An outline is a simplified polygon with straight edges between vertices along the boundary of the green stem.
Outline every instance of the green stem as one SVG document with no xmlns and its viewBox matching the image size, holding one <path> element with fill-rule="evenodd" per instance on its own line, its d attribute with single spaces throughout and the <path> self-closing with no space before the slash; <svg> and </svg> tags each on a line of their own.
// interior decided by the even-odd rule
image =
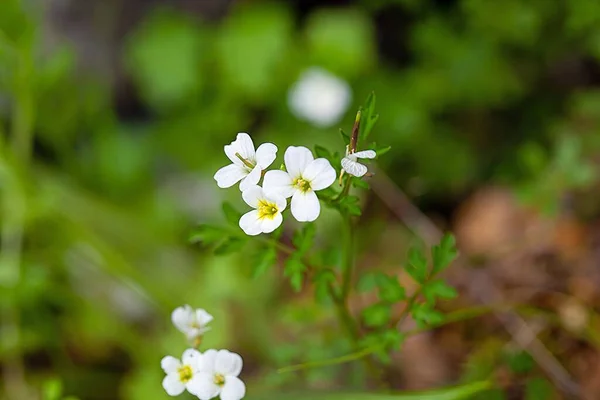
<svg viewBox="0 0 600 400">
<path fill-rule="evenodd" d="M 342 214 L 342 218 L 344 218 L 345 228 L 344 230 L 343 228 L 345 241 L 344 246 L 344 261 L 342 267 L 342 290 L 341 297 L 344 303 L 346 303 L 349 295 L 351 286 L 354 269 L 354 228 L 351 220 L 349 217 Z"/>
</svg>

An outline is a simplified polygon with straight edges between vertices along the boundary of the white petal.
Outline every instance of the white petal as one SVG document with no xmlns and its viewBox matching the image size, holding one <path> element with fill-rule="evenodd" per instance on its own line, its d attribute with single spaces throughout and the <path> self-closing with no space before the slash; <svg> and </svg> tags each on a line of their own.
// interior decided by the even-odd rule
<svg viewBox="0 0 600 400">
<path fill-rule="evenodd" d="M 276 204 L 277 207 L 279 212 L 280 212 L 284 211 L 287 205 L 287 202 L 285 198 L 281 195 L 277 193 L 265 193 L 265 200 Z"/>
<path fill-rule="evenodd" d="M 218 352 L 213 349 L 209 349 L 203 353 L 199 363 L 199 371 L 207 373 L 214 373 L 214 369 L 216 357 Z"/>
<path fill-rule="evenodd" d="M 214 383 L 214 374 L 201 372 L 194 375 L 194 377 L 188 382 L 187 387 L 190 392 L 195 395 L 201 400 L 209 400 L 219 395 L 220 391 L 220 387 Z"/>
<path fill-rule="evenodd" d="M 239 223 L 240 228 L 248 235 L 253 236 L 260 234 L 262 231 L 261 225 L 262 221 L 259 217 L 257 210 L 253 210 L 241 216 Z"/>
<path fill-rule="evenodd" d="M 198 350 L 189 348 L 185 350 L 182 356 L 182 363 L 185 365 L 189 365 L 194 367 L 198 364 L 200 357 L 201 359 L 201 354 Z"/>
<path fill-rule="evenodd" d="M 165 356 L 161 361 L 161 367 L 166 374 L 171 374 L 169 373 L 177 372 L 177 369 L 181 367 L 181 362 L 177 359 L 175 357 L 169 356 Z"/>
<path fill-rule="evenodd" d="M 256 166 L 241 182 L 239 187 L 241 191 L 245 190 L 249 187 L 258 183 L 261 177 L 262 169 L 258 166 Z"/>
<path fill-rule="evenodd" d="M 284 156 L 285 164 L 287 171 L 292 178 L 295 178 L 301 176 L 305 169 L 314 159 L 312 152 L 308 148 L 300 146 L 291 146 L 287 148 Z"/>
<path fill-rule="evenodd" d="M 274 218 L 263 218 L 261 222 L 261 231 L 264 233 L 271 233 L 281 225 L 283 220 L 282 214 L 279 212 L 272 217 Z"/>
<path fill-rule="evenodd" d="M 245 395 L 246 390 L 245 385 L 237 376 L 226 376 L 224 386 L 222 387 L 220 396 L 221 400 L 238 400 L 242 399 Z"/>
<path fill-rule="evenodd" d="M 162 385 L 168 395 L 173 396 L 177 396 L 181 394 L 185 390 L 185 386 L 179 379 L 179 373 L 171 373 L 166 376 L 162 381 Z"/>
<path fill-rule="evenodd" d="M 244 158 L 252 162 L 255 158 L 255 152 L 253 143 L 251 137 L 246 133 L 238 133 L 236 140 L 229 145 L 224 146 L 224 150 L 228 158 L 235 164 L 240 166 L 244 165 L 242 161 L 236 156 L 236 152 L 237 153 Z"/>
<path fill-rule="evenodd" d="M 296 189 L 292 185 L 292 178 L 289 173 L 279 170 L 273 170 L 266 172 L 263 182 L 263 188 L 265 192 L 270 193 L 274 192 L 286 198 L 291 197 Z"/>
<path fill-rule="evenodd" d="M 361 177 L 365 175 L 368 171 L 367 167 L 355 161 L 354 161 L 347 157 L 344 157 L 341 162 L 342 168 L 349 174 L 357 177 Z"/>
<path fill-rule="evenodd" d="M 256 151 L 256 157 L 255 155 L 257 165 L 261 167 L 263 170 L 272 164 L 276 157 L 277 150 L 278 150 L 277 146 L 271 143 L 265 143 L 260 145 Z"/>
<path fill-rule="evenodd" d="M 336 176 L 336 172 L 327 159 L 323 158 L 319 158 L 311 162 L 304 171 L 302 175 L 303 178 L 311 182 L 311 190 L 319 190 L 324 189 L 330 186 L 335 182 Z"/>
<path fill-rule="evenodd" d="M 258 207 L 259 200 L 264 198 L 263 190 L 260 186 L 254 185 L 249 187 L 242 192 L 242 197 L 245 202 L 250 206 L 254 208 Z"/>
<path fill-rule="evenodd" d="M 316 220 L 320 213 L 320 207 L 319 200 L 313 190 L 306 192 L 297 191 L 292 198 L 291 205 L 291 211 L 293 216 L 300 222 L 307 222 Z"/>
<path fill-rule="evenodd" d="M 213 320 L 213 316 L 203 309 L 196 309 L 196 321 L 202 326 L 207 324 Z"/>
<path fill-rule="evenodd" d="M 369 159 L 374 159 L 376 156 L 376 152 L 373 150 L 364 150 L 366 151 L 362 151 L 354 153 L 352 155 L 358 158 Z"/>
<path fill-rule="evenodd" d="M 173 323 L 178 330 L 185 333 L 188 329 L 190 325 L 194 322 L 194 314 L 193 309 L 188 305 L 184 305 L 186 306 L 179 307 L 172 312 L 171 318 Z"/>
<path fill-rule="evenodd" d="M 223 188 L 228 188 L 232 186 L 241 180 L 248 175 L 248 171 L 242 166 L 235 164 L 231 164 L 221 168 L 215 173 L 214 178 L 217 183 L 218 187 Z"/>
<path fill-rule="evenodd" d="M 215 361 L 215 371 L 220 374 L 227 375 L 237 376 L 241 372 L 243 364 L 243 360 L 239 354 L 231 352 L 227 350 L 220 350 L 217 354 Z"/>
</svg>

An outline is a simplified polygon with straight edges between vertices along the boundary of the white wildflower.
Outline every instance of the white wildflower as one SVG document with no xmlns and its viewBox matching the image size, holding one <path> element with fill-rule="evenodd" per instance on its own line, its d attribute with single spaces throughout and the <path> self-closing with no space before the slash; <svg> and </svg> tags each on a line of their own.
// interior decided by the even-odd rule
<svg viewBox="0 0 600 400">
<path fill-rule="evenodd" d="M 215 350 L 211 349 L 203 353 L 199 365 L 199 371 L 196 378 L 193 382 L 193 393 L 201 400 L 209 400 L 217 396 L 222 400 L 241 400 L 245 395 L 245 384 L 238 377 L 242 369 L 243 361 L 240 355 L 226 350 Z"/>
<path fill-rule="evenodd" d="M 190 305 L 183 305 L 185 306 L 179 307 L 172 312 L 171 318 L 173 323 L 178 330 L 185 334 L 189 341 L 195 341 L 207 331 L 211 329 L 206 325 L 213 320 L 213 316 L 211 315 L 203 309 L 198 309 L 194 310 Z"/>
<path fill-rule="evenodd" d="M 240 218 L 239 225 L 246 234 L 251 235 L 257 235 L 261 233 L 268 233 L 272 232 L 280 226 L 283 220 L 282 212 L 286 207 L 287 203 L 284 197 L 276 193 L 266 193 L 260 186 L 253 185 L 242 192 L 242 196 L 245 202 L 255 209 L 245 214 Z"/>
<path fill-rule="evenodd" d="M 253 142 L 248 133 L 238 133 L 235 141 L 228 145 L 224 146 L 225 153 L 232 163 L 218 170 L 214 176 L 218 186 L 221 188 L 228 188 L 240 181 L 240 190 L 244 190 L 249 187 L 258 183 L 264 170 L 276 159 L 277 147 L 271 143 L 265 143 L 261 145 L 255 150 Z"/>
<path fill-rule="evenodd" d="M 199 376 L 201 353 L 194 349 L 188 349 L 183 353 L 181 361 L 175 357 L 169 356 L 164 357 L 161 361 L 161 366 L 166 375 L 161 384 L 169 396 L 174 396 L 180 395 L 186 388 L 190 393 L 195 394 L 194 389 L 194 382 L 198 380 Z"/>
<path fill-rule="evenodd" d="M 276 193 L 286 198 L 291 197 L 291 214 L 300 222 L 316 220 L 320 213 L 320 203 L 315 191 L 321 190 L 330 186 L 336 180 L 336 172 L 327 159 L 323 158 L 315 159 L 308 148 L 290 146 L 286 151 L 284 157 L 287 172 L 278 170 L 268 171 L 265 175 L 263 185 L 264 191 L 268 193 Z"/>
<path fill-rule="evenodd" d="M 372 150 L 361 151 L 354 153 L 349 153 L 349 150 L 347 146 L 346 152 L 346 156 L 342 159 L 341 164 L 344 171 L 349 174 L 357 177 L 361 177 L 365 175 L 368 170 L 365 165 L 361 164 L 356 160 L 361 159 L 374 159 L 376 156 L 376 152 Z"/>
<path fill-rule="evenodd" d="M 300 78 L 291 88 L 288 94 L 288 105 L 292 112 L 297 118 L 309 121 L 315 125 L 321 127 L 328 127 L 338 122 L 342 117 L 350 104 L 352 95 L 350 87 L 348 83 L 325 70 L 318 67 L 312 67 L 301 74 Z"/>
</svg>

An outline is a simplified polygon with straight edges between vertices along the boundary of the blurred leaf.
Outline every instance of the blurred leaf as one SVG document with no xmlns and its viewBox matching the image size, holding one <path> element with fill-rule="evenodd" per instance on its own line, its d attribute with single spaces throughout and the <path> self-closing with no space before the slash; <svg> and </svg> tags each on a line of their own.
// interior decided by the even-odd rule
<svg viewBox="0 0 600 400">
<path fill-rule="evenodd" d="M 192 243 L 198 243 L 204 245 L 210 245 L 222 240 L 229 236 L 223 228 L 206 224 L 203 224 L 194 229 L 190 235 L 189 240 Z"/>
<path fill-rule="evenodd" d="M 304 277 L 304 274 L 307 269 L 306 265 L 295 255 L 290 256 L 285 263 L 284 275 L 290 278 L 290 283 L 293 289 L 298 292 L 302 289 Z"/>
<path fill-rule="evenodd" d="M 432 249 L 433 267 L 432 274 L 437 274 L 445 270 L 458 255 L 458 252 L 455 245 L 455 240 L 454 236 L 450 234 L 446 234 L 441 240 L 440 244 L 435 246 Z"/>
<path fill-rule="evenodd" d="M 422 252 L 414 247 L 409 250 L 408 259 L 406 270 L 411 277 L 417 282 L 421 284 L 425 283 L 428 275 L 428 264 L 426 259 Z"/>
<path fill-rule="evenodd" d="M 240 250 L 247 242 L 247 240 L 240 237 L 229 237 L 224 240 L 217 245 L 214 249 L 214 255 L 225 255 L 234 253 Z"/>
<path fill-rule="evenodd" d="M 376 303 L 362 310 L 362 316 L 366 326 L 371 327 L 378 327 L 386 325 L 390 321 L 391 315 L 391 305 L 384 303 Z"/>
<path fill-rule="evenodd" d="M 524 374 L 529 372 L 535 367 L 535 362 L 531 356 L 525 351 L 518 350 L 520 351 L 511 352 L 506 354 L 506 360 L 507 364 L 512 371 L 517 374 Z"/>
<path fill-rule="evenodd" d="M 276 262 L 277 254 L 277 250 L 273 245 L 268 247 L 260 250 L 258 256 L 255 261 L 253 268 L 253 277 L 256 278 L 261 276 Z"/>
<path fill-rule="evenodd" d="M 378 288 L 379 286 L 379 298 L 383 301 L 390 303 L 395 303 L 405 299 L 405 290 L 400 284 L 397 278 L 393 276 L 383 275 L 379 277 Z"/>
<path fill-rule="evenodd" d="M 423 287 L 423 293 L 426 298 L 429 302 L 435 302 L 436 298 L 449 299 L 455 298 L 459 295 L 454 288 L 448 285 L 442 280 L 435 280 L 426 283 Z"/>
<path fill-rule="evenodd" d="M 321 66 L 343 77 L 353 77 L 358 76 L 376 62 L 375 38 L 371 20 L 368 16 L 360 11 L 346 8 L 325 9 L 321 8 L 311 14 L 306 24 L 306 35 L 309 57 L 311 64 Z"/>
<path fill-rule="evenodd" d="M 432 305 L 425 303 L 420 304 L 414 304 L 411 310 L 411 315 L 417 322 L 420 327 L 425 327 L 428 325 L 436 325 L 441 324 L 444 320 L 444 315 L 438 311 L 432 308 Z"/>
<path fill-rule="evenodd" d="M 43 400 L 61 400 L 63 391 L 63 386 L 61 380 L 57 379 L 52 379 L 45 382 L 42 389 L 43 396 Z"/>
<path fill-rule="evenodd" d="M 314 278 L 315 288 L 315 297 L 318 302 L 323 303 L 329 300 L 331 296 L 330 289 L 330 285 L 336 281 L 336 277 L 334 273 L 330 269 L 325 269 L 317 272 Z"/>
<path fill-rule="evenodd" d="M 313 223 L 305 223 L 302 228 L 295 231 L 292 241 L 297 250 L 297 254 L 303 255 L 312 247 L 316 233 L 316 225 Z"/>
<path fill-rule="evenodd" d="M 554 399 L 554 390 L 552 384 L 543 378 L 533 378 L 527 381 L 525 392 L 525 400 L 549 400 Z"/>
<path fill-rule="evenodd" d="M 362 212 L 359 204 L 360 200 L 357 196 L 349 195 L 344 197 L 340 200 L 339 205 L 342 211 L 350 215 L 355 216 L 360 216 Z"/>
<path fill-rule="evenodd" d="M 324 158 L 330 160 L 331 160 L 331 153 L 325 148 L 319 145 L 315 145 L 315 153 L 318 158 Z"/>
<path fill-rule="evenodd" d="M 350 144 L 350 140 L 351 140 L 349 135 L 347 134 L 340 128 L 339 131 L 341 135 L 345 145 L 348 146 Z"/>
<path fill-rule="evenodd" d="M 379 115 L 375 113 L 375 95 L 372 91 L 368 97 L 363 108 L 360 121 L 359 134 L 360 139 L 364 141 L 367 139 L 371 131 L 378 119 Z"/>
<path fill-rule="evenodd" d="M 241 213 L 234 208 L 232 204 L 228 202 L 224 202 L 222 206 L 222 209 L 226 219 L 229 224 L 233 226 L 238 227 L 239 225 L 239 221 L 242 215 L 242 213 Z"/>
<path fill-rule="evenodd" d="M 370 189 L 370 185 L 364 180 L 360 178 L 356 177 L 352 177 L 352 184 L 355 188 L 359 188 L 367 190 Z"/>
</svg>

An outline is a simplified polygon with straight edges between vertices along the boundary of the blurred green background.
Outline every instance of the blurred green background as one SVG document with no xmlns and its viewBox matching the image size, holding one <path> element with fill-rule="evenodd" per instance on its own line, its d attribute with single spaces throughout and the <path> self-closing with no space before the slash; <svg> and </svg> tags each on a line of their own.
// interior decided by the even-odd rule
<svg viewBox="0 0 600 400">
<path fill-rule="evenodd" d="M 600 3 L 596 0 L 346 0 L 241 1 L 3 0 L 0 6 L 0 163 L 1 227 L 0 268 L 2 399 L 37 399 L 43 382 L 60 378 L 66 394 L 85 399 L 166 399 L 159 362 L 165 354 L 180 355 L 187 345 L 170 323 L 170 311 L 182 304 L 205 308 L 216 317 L 204 344 L 228 348 L 243 354 L 249 395 L 299 389 L 354 389 L 363 384 L 346 366 L 278 376 L 276 367 L 344 354 L 350 348 L 340 337 L 329 307 L 313 302 L 310 286 L 299 294 L 293 293 L 277 265 L 259 278 L 253 278 L 252 245 L 233 255 L 218 258 L 188 243 L 188 235 L 198 222 L 222 221 L 220 210 L 224 199 L 243 209 L 238 189 L 219 190 L 211 176 L 228 162 L 222 150 L 240 132 L 250 132 L 256 143 L 273 142 L 280 148 L 278 164 L 287 145 L 323 146 L 343 153 L 338 127 L 350 131 L 356 109 L 371 91 L 375 91 L 380 119 L 371 138 L 393 149 L 378 162 L 379 173 L 394 190 L 402 190 L 439 228 L 457 229 L 459 242 L 474 259 L 507 259 L 493 252 L 507 242 L 520 241 L 521 230 L 504 232 L 509 219 L 488 190 L 510 199 L 510 219 L 518 209 L 545 223 L 551 239 L 537 237 L 517 254 L 551 255 L 560 273 L 527 258 L 511 262 L 546 279 L 532 284 L 564 294 L 588 314 L 599 304 L 595 289 L 586 298 L 570 279 L 597 282 L 600 210 L 597 161 L 600 148 Z M 493 398 L 553 399 L 552 386 L 526 354 L 496 344 L 511 337 L 492 320 L 472 333 L 462 328 L 449 331 L 463 346 L 451 353 L 446 336 L 430 338 L 443 358 L 423 352 L 393 360 L 387 379 L 392 388 L 426 388 L 468 380 L 483 351 L 511 356 L 494 358 L 488 373 L 509 375 Z M 360 219 L 361 245 L 359 268 L 401 268 L 409 244 L 419 240 L 401 223 L 381 188 L 364 196 L 365 211 Z M 584 390 L 599 394 L 586 372 L 600 370 L 595 349 L 558 330 L 546 332 L 546 342 Z M 313 66 L 320 68 L 321 79 L 307 85 L 302 111 L 290 106 L 299 82 Z M 406 373 L 412 363 L 431 358 L 451 372 L 431 377 Z M 318 223 L 322 245 L 336 246 L 336 216 L 326 211 Z M 549 302 L 538 292 L 525 300 L 542 302 L 558 317 L 562 302 Z M 494 237 L 480 246 L 469 242 L 472 232 Z M 466 297 L 456 307 L 474 304 L 466 284 L 459 288 Z M 573 349 L 574 345 L 588 363 L 578 363 Z M 502 288 L 515 286 L 516 278 L 502 283 Z M 456 275 L 469 277 L 469 267 Z"/>
</svg>

